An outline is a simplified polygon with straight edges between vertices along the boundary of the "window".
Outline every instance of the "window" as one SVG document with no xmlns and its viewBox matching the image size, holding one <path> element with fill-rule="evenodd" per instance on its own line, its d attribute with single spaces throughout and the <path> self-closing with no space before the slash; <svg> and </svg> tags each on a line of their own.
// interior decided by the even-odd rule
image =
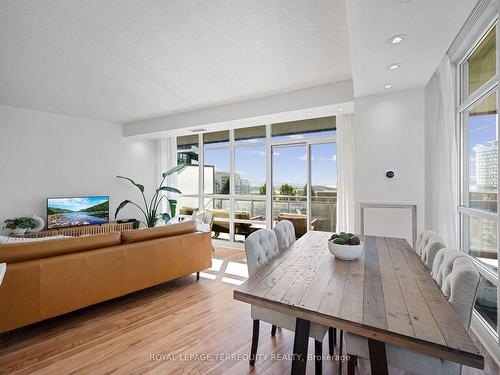
<svg viewBox="0 0 500 375">
<path fill-rule="evenodd" d="M 235 192 L 236 195 L 259 195 L 263 197 L 265 196 L 266 177 L 266 150 L 264 145 L 260 146 L 240 147 L 235 148 L 235 172 L 234 176 Z"/>
<path fill-rule="evenodd" d="M 178 185 L 183 194 L 178 200 L 178 215 L 191 216 L 196 209 L 213 211 L 214 217 L 212 237 L 219 241 L 242 242 L 253 232 L 261 228 L 271 228 L 277 220 L 289 218 L 297 225 L 296 234 L 301 235 L 311 228 L 318 230 L 333 230 L 336 218 L 336 171 L 335 116 L 315 119 L 263 125 L 177 137 L 177 161 L 188 165 L 178 176 Z"/>
<path fill-rule="evenodd" d="M 475 92 L 484 84 L 496 74 L 496 27 L 493 27 L 466 60 L 463 66 L 464 72 L 466 72 L 466 77 L 467 85 L 464 87 L 467 91 L 463 94 L 469 96 Z"/>
<path fill-rule="evenodd" d="M 297 217 L 297 223 L 300 219 L 301 233 L 307 230 L 307 174 L 308 168 L 307 145 L 304 143 L 291 145 L 277 146 L 273 146 L 272 168 L 273 174 L 272 178 L 273 184 L 272 190 L 273 202 L 273 220 L 288 219 L 292 217 Z"/>
<path fill-rule="evenodd" d="M 498 234 L 500 229 L 497 203 L 498 189 L 498 118 L 497 114 L 498 92 L 498 83 L 496 53 L 496 23 L 478 40 L 470 52 L 458 66 L 459 76 L 460 103 L 457 117 L 459 121 L 461 160 L 461 199 L 459 208 L 461 248 L 473 257 L 482 276 L 475 305 L 475 315 L 488 332 L 494 332 L 494 341 L 498 338 L 497 310 L 498 294 Z"/>
<path fill-rule="evenodd" d="M 199 208 L 199 188 L 200 184 L 199 179 L 199 166 L 198 135 L 181 136 L 177 138 L 177 164 L 186 164 L 187 166 L 177 174 L 177 188 L 182 192 L 182 196 L 177 199 L 177 214 L 183 217 L 188 217 L 192 216 L 192 213 Z"/>
<path fill-rule="evenodd" d="M 311 145 L 311 218 L 311 225 L 314 230 L 336 232 L 337 184 L 336 151 L 336 143 L 324 143 L 322 144 L 315 144 Z"/>
<path fill-rule="evenodd" d="M 235 142 L 237 144 L 254 143 L 259 142 L 264 142 L 266 137 L 266 126 L 259 126 L 257 127 L 253 127 L 237 129 L 234 130 Z"/>
<path fill-rule="evenodd" d="M 190 135 L 186 136 L 183 136 L 177 137 L 177 149 L 180 150 L 190 149 L 197 148 L 199 144 L 199 139 L 198 135 Z"/>
<path fill-rule="evenodd" d="M 272 125 L 272 141 L 282 141 L 299 140 L 304 138 L 317 137 L 328 137 L 335 136 L 336 132 L 336 126 L 335 117 L 326 117 L 321 118 L 297 121 L 275 124 Z"/>
<path fill-rule="evenodd" d="M 464 124 L 466 124 L 464 131 L 464 135 L 468 144 L 468 159 L 467 172 L 469 179 L 469 207 L 492 212 L 497 212 L 497 191 L 498 169 L 498 142 L 497 127 L 496 92 L 492 92 L 483 100 L 471 106 L 472 107 L 464 112 Z"/>
<path fill-rule="evenodd" d="M 229 149 L 226 148 L 222 149 L 208 149 L 204 151 L 204 194 L 230 194 L 230 182 Z"/>
<path fill-rule="evenodd" d="M 229 141 L 229 131 L 220 131 L 216 132 L 208 133 L 203 134 L 203 143 L 204 147 L 211 146 L 217 146 L 228 145 Z"/>
<path fill-rule="evenodd" d="M 204 210 L 210 210 L 214 216 L 214 220 L 212 226 L 212 238 L 225 241 L 229 241 L 231 240 L 229 228 L 230 228 L 230 203 L 229 199 L 211 198 L 209 199 L 204 199 Z"/>
</svg>

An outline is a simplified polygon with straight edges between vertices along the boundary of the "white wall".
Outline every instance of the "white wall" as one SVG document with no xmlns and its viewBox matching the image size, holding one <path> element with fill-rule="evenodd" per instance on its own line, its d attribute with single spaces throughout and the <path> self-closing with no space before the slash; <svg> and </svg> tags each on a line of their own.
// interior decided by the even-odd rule
<svg viewBox="0 0 500 375">
<path fill-rule="evenodd" d="M 124 199 L 138 199 L 139 191 L 127 182 L 116 178 L 116 174 L 128 176 L 150 188 L 156 184 L 156 142 L 142 142 L 123 138 L 123 126 L 119 124 L 96 121 L 56 114 L 0 105 L 0 230 L 3 226 L 3 220 L 17 216 L 35 214 L 46 217 L 46 197 L 93 195 L 110 195 L 110 216 L 113 217 L 117 205 Z M 132 208 L 123 211 L 122 217 L 138 217 L 137 211 Z"/>
<path fill-rule="evenodd" d="M 125 124 L 125 136 L 133 136 L 158 135 L 189 128 L 207 128 L 211 130 L 260 125 L 268 123 L 292 121 L 311 117 L 312 112 L 318 117 L 329 116 L 335 113 L 335 105 L 343 107 L 345 113 L 350 113 L 354 96 L 353 96 L 352 80 L 331 83 L 285 93 L 196 110 Z"/>
<path fill-rule="evenodd" d="M 424 221 L 425 177 L 424 135 L 424 89 L 416 89 L 363 97 L 355 99 L 355 113 L 354 117 L 355 131 L 355 178 L 356 220 L 357 230 L 359 230 L 359 202 L 405 202 L 417 204 L 417 230 L 422 230 Z M 385 177 L 385 172 L 390 169 L 395 171 L 395 176 L 392 180 Z"/>
</svg>

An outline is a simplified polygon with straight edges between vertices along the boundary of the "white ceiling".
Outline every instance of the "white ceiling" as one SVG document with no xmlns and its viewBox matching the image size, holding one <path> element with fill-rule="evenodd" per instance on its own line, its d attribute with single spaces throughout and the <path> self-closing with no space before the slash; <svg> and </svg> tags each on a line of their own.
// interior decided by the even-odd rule
<svg viewBox="0 0 500 375">
<path fill-rule="evenodd" d="M 475 5 L 476 0 L 412 0 L 408 1 L 394 0 L 346 0 L 346 6 L 352 66 L 354 91 L 355 97 L 375 94 L 385 91 L 385 84 L 393 84 L 392 90 L 401 90 L 424 86 L 434 72 Z M 398 45 L 392 45 L 387 42 L 389 38 L 399 34 L 407 34 L 404 42 Z M 393 63 L 402 63 L 398 71 L 389 71 L 388 66 Z"/>
<path fill-rule="evenodd" d="M 344 0 L 291 1 L 287 0 L 219 1 L 111 0 L 0 0 L 0 103 L 96 119 L 124 122 L 270 95 L 351 78 Z"/>
<path fill-rule="evenodd" d="M 108 121 L 129 122 L 237 102 L 350 79 L 354 80 L 354 96 L 361 96 L 385 92 L 384 85 L 390 83 L 398 90 L 424 86 L 474 6 L 475 0 L 294 0 L 207 0 L 203 1 L 187 0 L 50 0 L 0 0 L 0 104 L 5 104 Z M 403 44 L 394 47 L 387 43 L 389 36 L 402 33 L 408 35 Z M 399 71 L 389 71 L 388 65 L 394 62 L 402 63 Z"/>
</svg>

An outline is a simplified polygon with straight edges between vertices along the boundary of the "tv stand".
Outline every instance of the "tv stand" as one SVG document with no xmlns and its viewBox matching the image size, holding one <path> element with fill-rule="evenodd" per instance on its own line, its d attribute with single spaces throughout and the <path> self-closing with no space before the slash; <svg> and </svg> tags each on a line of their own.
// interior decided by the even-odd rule
<svg viewBox="0 0 500 375">
<path fill-rule="evenodd" d="M 123 223 L 110 222 L 110 223 L 94 225 L 87 225 L 71 227 L 61 228 L 57 229 L 45 230 L 38 232 L 28 232 L 24 234 L 23 238 L 32 238 L 49 237 L 58 235 L 71 236 L 75 237 L 79 236 L 113 232 L 114 231 L 122 231 L 129 230 L 133 229 L 133 222 Z"/>
</svg>

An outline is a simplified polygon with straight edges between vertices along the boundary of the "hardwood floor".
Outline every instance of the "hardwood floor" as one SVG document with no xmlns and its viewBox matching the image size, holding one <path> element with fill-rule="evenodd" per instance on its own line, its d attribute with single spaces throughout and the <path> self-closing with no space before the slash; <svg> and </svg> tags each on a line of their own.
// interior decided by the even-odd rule
<svg viewBox="0 0 500 375">
<path fill-rule="evenodd" d="M 234 300 L 232 294 L 234 287 L 246 279 L 245 254 L 240 250 L 216 248 L 212 269 L 202 272 L 199 282 L 193 275 L 27 327 L 0 336 L 0 374 L 144 374 L 286 374 L 290 372 L 291 362 L 287 360 L 274 360 L 269 356 L 290 355 L 293 345 L 293 333 L 279 329 L 273 339 L 270 334 L 271 325 L 261 322 L 258 354 L 268 354 L 267 359 L 257 358 L 255 369 L 249 367 L 247 358 L 215 358 L 216 355 L 235 355 L 246 356 L 250 352 L 252 325 L 249 305 Z M 337 374 L 337 362 L 323 360 L 323 374 Z M 369 365 L 360 359 L 357 375 L 369 373 Z M 473 374 L 498 374 L 496 366 L 490 367 L 487 359 L 487 370 L 483 372 L 478 371 Z M 308 360 L 307 374 L 314 374 L 314 361 Z M 309 340 L 309 355 L 313 356 L 314 342 Z M 323 353 L 328 354 L 327 338 L 323 344 Z M 390 368 L 391 375 L 402 374 L 398 370 Z M 211 355 L 211 358 L 189 358 L 197 356 Z"/>
<path fill-rule="evenodd" d="M 247 358 L 215 358 L 216 355 L 249 355 L 251 340 L 252 324 L 249 305 L 233 300 L 232 293 L 234 287 L 245 280 L 246 266 L 244 253 L 240 250 L 217 248 L 214 254 L 213 270 L 202 272 L 199 282 L 193 275 L 40 323 L 0 336 L 0 374 L 102 374 L 106 373 L 129 374 L 155 373 L 166 374 L 206 373 L 211 374 L 241 374 L 245 373 L 266 374 L 289 373 L 292 362 L 257 358 L 255 369 L 249 368 Z M 261 322 L 258 354 L 292 354 L 293 333 L 278 329 L 276 337 L 271 337 L 269 324 Z M 324 360 L 323 371 L 331 374 L 336 372 L 335 362 Z M 308 361 L 308 373 L 314 374 L 314 361 Z M 311 339 L 309 353 L 313 356 L 314 344 Z M 327 344 L 325 339 L 323 353 L 328 353 Z M 212 358 L 193 358 L 210 354 Z"/>
</svg>

